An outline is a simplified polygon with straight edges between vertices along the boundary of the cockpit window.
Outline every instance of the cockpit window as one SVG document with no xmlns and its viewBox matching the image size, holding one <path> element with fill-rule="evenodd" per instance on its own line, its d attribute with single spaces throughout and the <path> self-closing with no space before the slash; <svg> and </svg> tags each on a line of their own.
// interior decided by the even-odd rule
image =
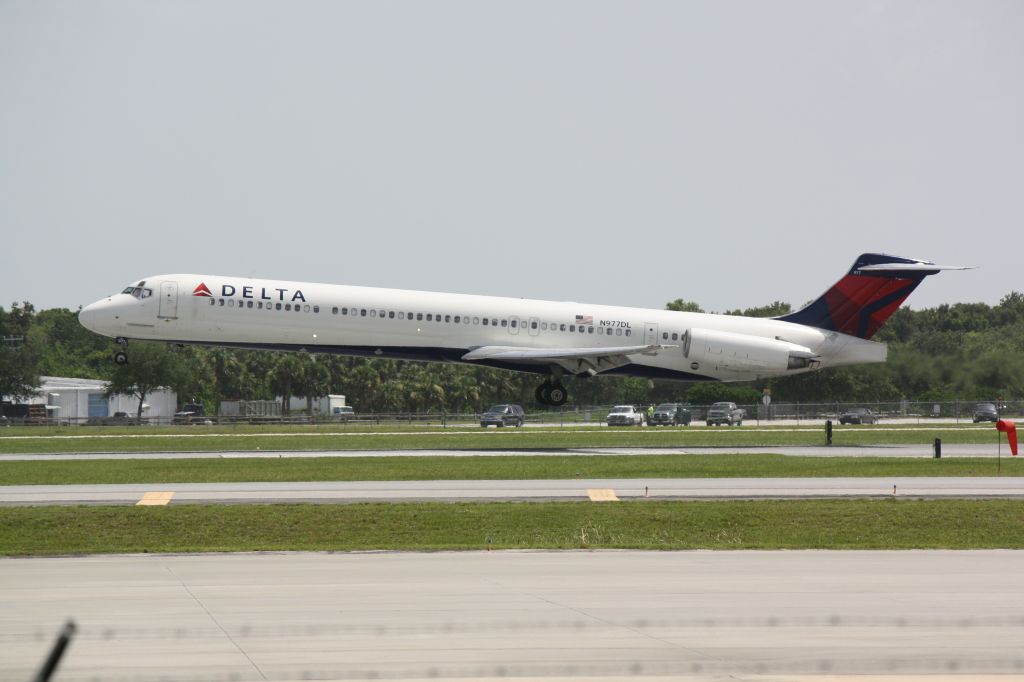
<svg viewBox="0 0 1024 682">
<path fill-rule="evenodd" d="M 136 286 L 138 287 L 127 287 L 120 293 L 132 295 L 132 296 L 138 298 L 143 299 L 151 297 L 153 293 L 152 289 Z"/>
</svg>

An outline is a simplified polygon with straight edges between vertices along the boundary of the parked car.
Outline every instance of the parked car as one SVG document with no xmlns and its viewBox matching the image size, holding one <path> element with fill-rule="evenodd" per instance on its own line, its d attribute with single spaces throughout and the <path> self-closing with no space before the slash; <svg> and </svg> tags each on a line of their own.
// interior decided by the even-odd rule
<svg viewBox="0 0 1024 682">
<path fill-rule="evenodd" d="M 855 407 L 841 413 L 839 417 L 839 422 L 841 425 L 850 424 L 874 424 L 878 423 L 878 416 L 868 408 L 860 407 Z"/>
<path fill-rule="evenodd" d="M 643 424 L 643 415 L 632 405 L 614 406 L 610 411 L 606 419 L 608 426 L 639 426 Z"/>
<path fill-rule="evenodd" d="M 511 426 L 519 427 L 523 425 L 525 416 L 522 406 L 511 404 L 494 405 L 481 415 L 480 422 L 480 427 L 486 427 L 490 425 L 494 425 L 498 427 Z"/>
<path fill-rule="evenodd" d="M 706 417 L 707 426 L 721 425 L 740 426 L 745 415 L 745 410 L 739 407 L 733 402 L 715 402 L 708 410 Z"/>
<path fill-rule="evenodd" d="M 671 425 L 689 425 L 691 422 L 691 413 L 686 405 L 674 403 L 665 403 L 657 406 L 648 420 L 648 426 Z"/>
<path fill-rule="evenodd" d="M 335 406 L 332 411 L 332 419 L 339 421 L 348 421 L 355 418 L 354 408 L 350 406 Z"/>
<path fill-rule="evenodd" d="M 975 408 L 973 416 L 973 422 L 978 423 L 982 421 L 989 421 L 994 422 L 998 421 L 998 408 L 992 403 L 978 403 Z"/>
<path fill-rule="evenodd" d="M 205 408 L 203 404 L 193 402 L 185 404 L 181 410 L 174 413 L 173 423 L 178 424 L 184 424 L 203 423 L 206 419 L 205 412 Z"/>
</svg>

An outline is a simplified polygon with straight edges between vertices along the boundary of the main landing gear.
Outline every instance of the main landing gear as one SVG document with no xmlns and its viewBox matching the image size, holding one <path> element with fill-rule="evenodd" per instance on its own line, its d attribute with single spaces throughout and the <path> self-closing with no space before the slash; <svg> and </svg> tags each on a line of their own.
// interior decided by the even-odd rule
<svg viewBox="0 0 1024 682">
<path fill-rule="evenodd" d="M 123 337 L 117 337 L 116 341 L 121 347 L 121 349 L 114 353 L 114 360 L 117 365 L 126 365 L 128 362 L 128 358 L 126 350 L 128 341 Z"/>
<path fill-rule="evenodd" d="M 559 382 L 552 382 L 549 380 L 538 387 L 535 392 L 535 397 L 538 403 L 551 406 L 561 406 L 567 401 L 567 392 L 564 386 Z"/>
</svg>

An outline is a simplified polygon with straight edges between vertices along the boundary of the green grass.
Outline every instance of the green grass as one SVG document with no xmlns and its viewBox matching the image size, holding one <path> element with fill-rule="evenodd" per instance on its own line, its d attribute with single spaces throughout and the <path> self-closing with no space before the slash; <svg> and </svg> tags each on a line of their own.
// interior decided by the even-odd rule
<svg viewBox="0 0 1024 682">
<path fill-rule="evenodd" d="M 466 503 L 129 507 L 0 507 L 0 555 L 57 555 L 102 553 L 321 550 L 484 550 L 490 537 L 493 549 L 553 549 L 610 548 L 664 550 L 711 549 L 943 549 L 1024 548 L 1024 501 L 1008 500 L 882 500 L 803 500 L 795 501 L 666 502 L 648 501 L 597 504 L 588 502 L 520 503 Z"/>
<path fill-rule="evenodd" d="M 175 505 L 160 508 L 119 506 L 0 507 L 0 555 L 283 550 L 428 550 L 485 548 L 489 536 L 495 549 L 631 548 L 636 549 L 797 549 L 1024 548 L 1024 500 L 823 500 L 672 502 L 647 500 L 613 504 L 581 502 L 519 503 L 425 503 L 318 505 Z M 70 428 L 9 428 L 0 433 L 0 454 L 56 452 L 401 450 L 434 449 L 521 449 L 524 454 L 499 457 L 334 457 L 144 460 L 3 461 L 0 456 L 0 485 L 188 482 L 497 479 L 915 476 L 995 476 L 997 462 L 990 458 L 836 458 L 751 454 L 602 456 L 584 455 L 530 456 L 529 450 L 590 447 L 783 446 L 823 444 L 823 427 L 612 429 L 602 427 L 501 429 L 423 427 L 416 425 L 268 426 L 96 429 Z M 937 424 L 920 426 L 835 427 L 834 445 L 918 444 L 928 454 L 933 437 L 948 443 L 996 443 L 994 428 Z M 1004 457 L 1001 475 L 1024 475 L 1024 462 Z"/>
<path fill-rule="evenodd" d="M 0 433 L 0 454 L 195 451 L 268 451 L 464 449 L 547 449 L 591 447 L 669 447 L 710 446 L 727 447 L 824 445 L 824 427 L 816 426 L 713 428 L 698 426 L 671 428 L 544 427 L 516 429 L 482 429 L 478 427 L 364 426 L 252 426 L 102 428 L 69 427 L 9 428 Z M 931 444 L 935 436 L 950 444 L 972 443 L 995 444 L 999 436 L 993 427 L 949 424 L 911 425 L 834 427 L 833 445 Z"/>
<path fill-rule="evenodd" d="M 725 454 L 717 455 L 665 455 L 597 456 L 592 455 L 471 457 L 311 457 L 287 458 L 78 460 L 0 462 L 0 485 L 232 482 L 408 480 L 491 480 L 604 478 L 836 477 L 995 476 L 1017 476 L 1024 475 L 1024 461 L 1020 458 L 1004 458 L 1000 465 L 994 458 L 956 458 L 796 457 L 766 454 Z"/>
</svg>

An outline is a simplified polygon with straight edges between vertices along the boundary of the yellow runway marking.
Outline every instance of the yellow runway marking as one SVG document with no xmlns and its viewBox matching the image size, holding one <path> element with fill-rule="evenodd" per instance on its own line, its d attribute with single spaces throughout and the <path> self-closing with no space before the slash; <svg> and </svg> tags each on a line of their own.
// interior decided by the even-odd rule
<svg viewBox="0 0 1024 682">
<path fill-rule="evenodd" d="M 606 501 L 619 501 L 619 499 L 616 495 L 613 489 L 588 489 L 587 492 L 591 501 L 599 502 Z"/>
<path fill-rule="evenodd" d="M 136 504 L 136 506 L 164 506 L 168 505 L 174 496 L 174 492 L 146 492 L 143 496 Z"/>
</svg>

